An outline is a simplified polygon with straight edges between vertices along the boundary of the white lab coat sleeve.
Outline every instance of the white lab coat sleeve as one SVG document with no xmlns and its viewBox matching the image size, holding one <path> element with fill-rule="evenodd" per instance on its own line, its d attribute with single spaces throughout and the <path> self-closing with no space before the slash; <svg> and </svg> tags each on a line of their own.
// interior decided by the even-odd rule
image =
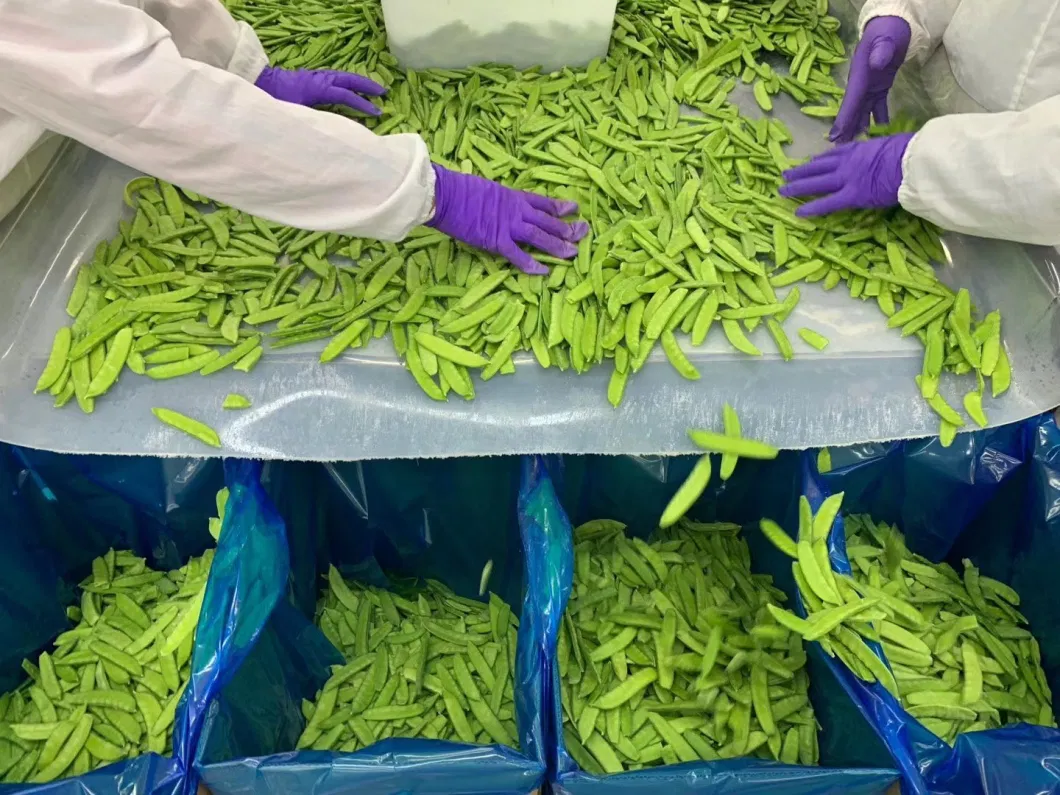
<svg viewBox="0 0 1060 795">
<path fill-rule="evenodd" d="M 944 228 L 973 235 L 1035 244 L 1060 245 L 1060 97 L 1053 97 L 1023 111 L 986 114 L 959 114 L 933 118 L 915 135 L 903 158 L 903 181 L 898 195 L 903 208 Z"/>
<path fill-rule="evenodd" d="M 396 241 L 429 218 L 433 205 L 434 175 L 424 141 L 418 135 L 377 136 L 351 119 L 276 100 L 232 73 L 181 57 L 167 29 L 140 10 L 105 0 L 0 0 L 0 107 L 81 142 L 121 162 L 253 214 L 291 226 Z"/>
<path fill-rule="evenodd" d="M 245 23 L 235 21 L 219 0 L 140 0 L 143 10 L 169 31 L 178 50 L 183 57 L 221 68 L 253 83 L 268 64 L 268 58 L 254 30 Z"/>
<path fill-rule="evenodd" d="M 906 58 L 910 60 L 918 60 L 923 64 L 941 42 L 946 29 L 954 15 L 961 0 L 868 0 L 863 7 L 859 18 L 858 29 L 861 33 L 872 18 L 883 16 L 897 16 L 909 23 L 912 35 Z"/>
</svg>

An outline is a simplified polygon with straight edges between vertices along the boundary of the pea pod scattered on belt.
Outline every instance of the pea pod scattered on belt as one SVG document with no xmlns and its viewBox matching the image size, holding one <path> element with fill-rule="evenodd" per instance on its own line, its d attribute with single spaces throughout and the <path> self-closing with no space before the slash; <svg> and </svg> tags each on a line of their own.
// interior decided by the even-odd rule
<svg viewBox="0 0 1060 795">
<path fill-rule="evenodd" d="M 1022 721 L 1055 728 L 1051 691 L 1041 664 L 1040 648 L 1019 609 L 1020 597 L 1010 586 L 981 574 L 971 561 L 964 559 L 960 573 L 946 562 L 936 563 L 909 551 L 898 528 L 859 514 L 845 516 L 846 548 L 853 575 L 832 573 L 826 546 L 840 495 L 832 496 L 825 521 L 807 521 L 810 510 L 803 496 L 798 544 L 810 543 L 815 565 L 806 566 L 801 555 L 792 565 L 808 618 L 804 620 L 787 611 L 777 610 L 779 620 L 808 639 L 817 639 L 826 653 L 839 658 L 858 678 L 887 687 L 909 713 L 950 745 L 960 733 L 997 728 Z M 770 528 L 766 536 L 788 555 L 792 555 L 790 544 L 776 536 L 780 528 Z"/>
<path fill-rule="evenodd" d="M 308 722 L 298 742 L 298 749 L 353 752 L 389 737 L 418 737 L 479 744 L 497 744 L 518 748 L 513 689 L 513 673 L 518 623 L 509 606 L 493 593 L 487 603 L 459 597 L 441 583 L 429 580 L 424 587 L 399 593 L 345 582 L 333 565 L 328 574 L 328 589 L 318 605 L 317 622 L 327 637 L 343 654 L 347 663 L 332 667 L 332 674 L 313 702 L 303 701 L 303 714 Z"/>
<path fill-rule="evenodd" d="M 171 754 L 175 712 L 188 680 L 195 628 L 213 556 L 212 549 L 173 572 L 154 571 L 130 551 L 110 551 L 93 561 L 92 574 L 81 583 L 81 603 L 66 610 L 76 625 L 57 637 L 51 650 L 42 653 L 36 663 L 26 659 L 22 665 L 29 678 L 21 687 L 0 696 L 0 774 L 4 783 L 42 783 L 63 777 L 80 775 L 113 762 L 147 753 Z M 228 494 L 222 489 L 217 498 L 219 517 L 211 520 L 210 531 L 216 539 Z"/>
<path fill-rule="evenodd" d="M 247 370 L 269 349 L 326 339 L 324 362 L 388 333 L 414 380 L 432 400 L 475 396 L 475 380 L 515 372 L 515 361 L 532 353 L 538 365 L 582 372 L 601 365 L 613 367 L 607 397 L 619 405 L 630 380 L 660 348 L 683 377 L 697 379 L 701 372 L 686 350 L 706 341 L 714 324 L 737 351 L 755 357 L 773 345 L 786 360 L 795 352 L 783 325 L 799 299 L 797 282 L 820 282 L 827 290 L 843 283 L 853 299 L 875 301 L 899 333 L 916 336 L 931 352 L 921 386 L 925 399 L 935 399 L 941 372 L 980 372 L 996 397 L 1009 387 L 1012 371 L 1001 338 L 1000 315 L 976 316 L 969 300 L 938 281 L 931 263 L 946 261 L 934 227 L 904 212 L 864 212 L 814 219 L 796 218 L 796 204 L 777 195 L 782 171 L 796 162 L 784 152 L 792 133 L 776 115 L 750 119 L 729 98 L 739 81 L 753 85 L 760 107 L 770 109 L 773 95 L 787 93 L 811 115 L 833 117 L 842 91 L 831 74 L 847 55 L 824 2 L 714 4 L 652 0 L 621 0 L 608 56 L 583 67 L 546 74 L 491 65 L 458 70 L 402 71 L 388 49 L 378 0 L 226 0 L 231 13 L 254 27 L 273 64 L 289 68 L 326 68 L 364 72 L 388 87 L 380 119 L 362 119 L 374 132 L 419 134 L 436 163 L 577 202 L 593 230 L 571 262 L 541 256 L 553 268 L 547 277 L 527 277 L 503 262 L 421 227 L 400 245 L 282 227 L 144 177 L 133 181 L 124 194 L 133 215 L 80 271 L 71 295 L 72 339 L 57 338 L 42 381 L 69 400 L 63 354 L 89 355 L 128 326 L 136 339 L 129 369 L 142 370 L 141 354 L 166 345 L 202 344 L 230 352 L 257 329 L 267 335 L 236 363 L 220 357 L 213 366 Z M 95 406 L 83 387 L 83 365 L 71 365 L 74 395 L 85 412 Z M 438 358 L 439 341 L 455 359 Z"/>
<path fill-rule="evenodd" d="M 682 518 L 650 543 L 626 536 L 624 524 L 609 520 L 591 521 L 574 530 L 575 569 L 573 590 L 561 628 L 557 650 L 563 706 L 564 744 L 580 767 L 594 774 L 613 773 L 655 765 L 750 756 L 811 765 L 818 761 L 816 721 L 808 695 L 809 680 L 801 636 L 773 617 L 784 597 L 768 576 L 752 574 L 749 551 L 736 524 L 698 524 Z"/>
</svg>

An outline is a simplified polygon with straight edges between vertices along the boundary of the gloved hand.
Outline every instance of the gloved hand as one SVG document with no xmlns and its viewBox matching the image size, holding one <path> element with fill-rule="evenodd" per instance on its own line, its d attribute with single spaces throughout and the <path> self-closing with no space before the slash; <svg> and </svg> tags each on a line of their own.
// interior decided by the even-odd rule
<svg viewBox="0 0 1060 795">
<path fill-rule="evenodd" d="M 386 88 L 367 78 L 353 73 L 329 70 L 289 70 L 277 67 L 266 67 L 254 84 L 278 100 L 309 107 L 328 104 L 342 105 L 372 116 L 382 116 L 382 111 L 359 94 L 370 96 L 380 96 L 386 93 Z"/>
<path fill-rule="evenodd" d="M 848 142 L 869 127 L 870 112 L 877 123 L 886 125 L 889 121 L 887 98 L 897 73 L 905 59 L 911 39 L 911 28 L 905 20 L 894 16 L 882 16 L 871 19 L 866 26 L 852 58 L 846 94 L 829 136 L 833 142 L 842 143 Z"/>
<path fill-rule="evenodd" d="M 904 154 L 914 134 L 902 133 L 838 146 L 783 174 L 788 183 L 779 189 L 780 195 L 791 198 L 824 195 L 798 208 L 796 215 L 803 217 L 821 215 L 849 209 L 884 209 L 898 204 L 898 194 L 903 178 L 902 162 Z"/>
<path fill-rule="evenodd" d="M 504 257 L 521 270 L 532 275 L 548 274 L 548 269 L 520 248 L 519 244 L 531 245 L 555 257 L 567 259 L 574 257 L 578 250 L 576 243 L 588 234 L 589 226 L 583 222 L 568 223 L 559 219 L 577 212 L 578 205 L 570 201 L 554 200 L 544 196 L 515 190 L 478 176 L 454 172 L 434 164 L 436 180 L 434 217 L 426 224 L 453 238 L 478 248 Z"/>
</svg>

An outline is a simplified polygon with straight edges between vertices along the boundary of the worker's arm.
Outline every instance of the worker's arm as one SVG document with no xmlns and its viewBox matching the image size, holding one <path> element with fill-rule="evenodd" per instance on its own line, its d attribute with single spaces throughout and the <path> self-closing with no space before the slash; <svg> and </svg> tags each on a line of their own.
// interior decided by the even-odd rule
<svg viewBox="0 0 1060 795">
<path fill-rule="evenodd" d="M 850 143 L 834 148 L 785 173 L 786 184 L 779 189 L 782 195 L 794 198 L 818 197 L 798 209 L 799 216 L 820 215 L 852 209 L 884 209 L 897 205 L 946 229 L 978 236 L 1045 245 L 1060 245 L 1060 97 L 1054 97 L 1023 111 L 988 114 L 958 114 L 931 119 L 917 134 L 898 134 Z"/>
<path fill-rule="evenodd" d="M 236 21 L 218 0 L 138 0 L 144 11 L 168 30 L 178 51 L 182 57 L 224 69 L 252 83 L 256 80 L 268 63 L 267 56 L 253 29 L 245 23 Z"/>
<path fill-rule="evenodd" d="M 1047 245 L 1060 244 L 1060 97 L 1054 97 L 1020 112 L 951 115 L 932 119 L 917 133 L 904 154 L 902 168 L 903 177 L 898 196 L 904 208 L 947 229 L 980 236 Z"/>
<path fill-rule="evenodd" d="M 276 100 L 235 74 L 182 56 L 167 29 L 142 11 L 106 0 L 0 0 L 0 107 L 81 142 L 117 160 L 253 214 L 292 226 L 396 241 L 430 217 L 435 179 L 424 141 L 416 135 L 377 136 L 353 120 Z"/>
<path fill-rule="evenodd" d="M 275 98 L 309 107 L 331 104 L 344 105 L 368 115 L 381 115 L 377 107 L 361 95 L 380 96 L 386 92 L 384 88 L 365 77 L 347 72 L 328 70 L 290 70 L 268 66 L 268 58 L 254 30 L 244 22 L 237 22 L 218 0 L 137 0 L 143 10 L 165 27 L 182 57 L 224 69 L 252 83 Z"/>
<path fill-rule="evenodd" d="M 858 29 L 861 33 L 873 18 L 887 16 L 895 16 L 905 20 L 910 26 L 912 35 L 906 58 L 924 61 L 931 55 L 941 42 L 943 35 L 961 0 L 868 0 L 863 7 L 859 18 Z"/>
</svg>

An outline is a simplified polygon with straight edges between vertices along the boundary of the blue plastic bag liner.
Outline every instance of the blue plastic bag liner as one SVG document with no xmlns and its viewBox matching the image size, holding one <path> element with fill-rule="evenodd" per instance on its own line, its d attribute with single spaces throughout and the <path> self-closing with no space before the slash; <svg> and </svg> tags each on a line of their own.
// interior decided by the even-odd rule
<svg viewBox="0 0 1060 795">
<path fill-rule="evenodd" d="M 222 526 L 204 597 L 192 655 L 192 671 L 188 686 L 178 708 L 174 738 L 174 754 L 190 771 L 210 704 L 238 670 L 261 633 L 272 611 L 283 596 L 290 570 L 284 523 L 261 486 L 261 463 L 226 459 L 225 473 L 229 494 Z"/>
<path fill-rule="evenodd" d="M 811 698 L 822 729 L 820 744 L 823 767 L 788 766 L 752 759 L 658 767 L 598 778 L 580 771 L 563 745 L 559 676 L 552 645 L 549 656 L 550 737 L 550 776 L 556 791 L 570 793 L 643 792 L 663 787 L 684 793 L 715 792 L 821 795 L 825 793 L 882 793 L 898 779 L 884 751 L 826 669 L 811 667 Z M 561 619 L 571 588 L 573 561 L 571 526 L 596 518 L 612 518 L 626 523 L 632 533 L 646 538 L 655 529 L 664 506 L 690 470 L 695 460 L 654 457 L 563 457 L 537 460 L 531 467 L 537 500 L 525 504 L 534 508 L 526 517 L 547 540 L 552 562 L 550 587 L 560 589 L 554 621 Z M 780 521 L 794 515 L 799 483 L 796 454 L 783 454 L 774 462 L 742 461 L 730 481 L 714 483 L 690 514 L 696 519 L 731 521 L 746 525 L 767 516 Z M 758 566 L 759 558 L 772 558 L 770 545 L 754 530 L 744 532 L 757 568 L 774 575 L 776 585 L 793 595 L 789 565 L 785 579 L 783 561 Z M 554 644 L 559 627 L 550 625 L 550 639 Z M 877 765 L 877 769 L 854 767 L 862 764 Z"/>
<path fill-rule="evenodd" d="M 272 497 L 290 513 L 301 504 L 313 517 L 288 524 L 290 556 L 289 600 L 277 606 L 255 646 L 209 710 L 196 760 L 204 782 L 215 795 L 296 791 L 308 795 L 345 791 L 379 795 L 403 791 L 422 793 L 527 793 L 539 789 L 545 777 L 545 720 L 542 710 L 545 626 L 550 605 L 528 585 L 542 579 L 549 559 L 518 520 L 520 460 L 516 458 L 446 461 L 385 461 L 316 467 L 311 477 L 276 469 L 266 477 Z M 510 603 L 521 619 L 514 683 L 521 750 L 396 737 L 351 754 L 293 750 L 305 725 L 300 708 L 302 698 L 312 700 L 342 656 L 311 622 L 325 571 L 333 564 L 348 578 L 385 587 L 388 575 L 438 579 L 463 596 L 476 597 L 482 569 L 487 560 L 495 561 L 489 588 Z M 298 493 L 284 493 L 284 486 L 297 487 Z"/>
<path fill-rule="evenodd" d="M 186 780 L 177 761 L 152 754 L 147 754 L 136 758 L 112 764 L 75 778 L 60 779 L 43 785 L 0 785 L 0 792 L 8 795 L 99 795 L 179 795 L 186 790 Z"/>
<path fill-rule="evenodd" d="M 216 514 L 215 495 L 225 484 L 220 460 L 172 459 L 64 455 L 0 444 L 0 476 L 5 482 L 3 501 L 11 503 L 12 516 L 19 515 L 8 535 L 17 532 L 38 546 L 58 576 L 76 581 L 89 569 L 91 561 L 111 547 L 132 550 L 159 571 L 176 568 L 214 544 L 208 530 L 208 519 Z"/>
<path fill-rule="evenodd" d="M 1021 609 L 1041 647 L 1043 667 L 1054 695 L 1060 686 L 1060 596 L 1055 565 L 1060 546 L 1060 433 L 1052 417 L 1044 416 L 1017 425 L 959 436 L 948 450 L 936 440 L 831 450 L 832 470 L 819 474 L 815 452 L 803 455 L 804 490 L 815 510 L 827 495 L 845 491 L 843 514 L 868 513 L 878 520 L 897 523 L 911 551 L 959 566 L 968 557 L 984 574 L 1010 584 L 1022 597 Z M 952 748 L 911 717 L 881 685 L 862 682 L 837 660 L 825 661 L 892 753 L 909 792 L 942 795 L 999 795 L 1012 792 L 1060 792 L 1060 730 L 1023 725 L 961 735 Z M 849 573 L 842 517 L 838 519 L 829 542 L 833 569 Z"/>
<path fill-rule="evenodd" d="M 7 642 L 0 654 L 0 690 L 12 690 L 23 678 L 21 659 L 35 656 L 69 625 L 64 609 L 77 599 L 77 585 L 89 571 L 91 561 L 111 548 L 133 550 L 158 571 L 174 568 L 215 544 L 208 531 L 208 519 L 216 513 L 215 494 L 224 485 L 219 464 L 196 461 L 67 457 L 0 445 L 0 512 L 5 518 L 4 555 L 0 560 L 0 629 Z M 10 785 L 6 790 L 98 795 L 183 794 L 194 790 L 194 776 L 189 776 L 203 712 L 229 667 L 225 664 L 250 640 L 239 633 L 244 623 L 267 606 L 255 591 L 266 578 L 255 569 L 261 545 L 269 539 L 268 503 L 258 482 L 260 465 L 236 463 L 225 472 L 231 493 L 222 536 L 211 571 L 192 662 L 193 672 L 174 726 L 174 757 L 170 759 L 150 754 L 104 767 L 80 777 L 63 779 L 40 786 Z M 272 533 L 280 551 L 287 552 L 282 533 Z M 286 579 L 286 567 L 273 590 L 281 592 Z"/>
<path fill-rule="evenodd" d="M 216 513 L 215 494 L 224 484 L 219 462 L 66 456 L 0 444 L 0 513 L 4 518 L 4 555 L 0 557 L 0 635 L 6 640 L 0 652 L 0 692 L 12 689 L 24 678 L 20 661 L 43 650 L 68 625 L 64 608 L 76 598 L 76 586 L 90 570 L 91 561 L 111 548 L 131 550 L 158 571 L 177 568 L 188 558 L 214 545 L 208 530 L 208 519 Z"/>
</svg>

